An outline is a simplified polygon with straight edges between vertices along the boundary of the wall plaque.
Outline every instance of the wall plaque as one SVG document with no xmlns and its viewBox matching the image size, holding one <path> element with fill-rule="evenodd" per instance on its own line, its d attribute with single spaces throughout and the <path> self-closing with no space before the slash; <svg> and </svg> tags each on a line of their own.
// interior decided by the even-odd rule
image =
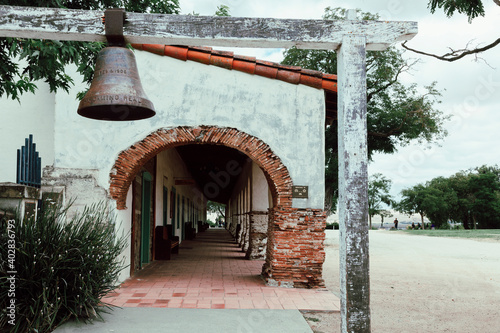
<svg viewBox="0 0 500 333">
<path fill-rule="evenodd" d="M 308 198 L 308 186 L 292 186 L 292 198 Z"/>
</svg>

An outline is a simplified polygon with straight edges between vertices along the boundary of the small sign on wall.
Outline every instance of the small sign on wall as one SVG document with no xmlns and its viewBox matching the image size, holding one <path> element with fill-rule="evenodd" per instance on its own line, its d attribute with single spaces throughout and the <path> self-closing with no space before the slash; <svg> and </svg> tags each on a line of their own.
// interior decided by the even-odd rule
<svg viewBox="0 0 500 333">
<path fill-rule="evenodd" d="M 175 179 L 175 185 L 194 185 L 196 184 L 194 179 L 184 178 L 186 179 Z"/>
<path fill-rule="evenodd" d="M 308 198 L 308 186 L 292 186 L 292 198 Z"/>
</svg>

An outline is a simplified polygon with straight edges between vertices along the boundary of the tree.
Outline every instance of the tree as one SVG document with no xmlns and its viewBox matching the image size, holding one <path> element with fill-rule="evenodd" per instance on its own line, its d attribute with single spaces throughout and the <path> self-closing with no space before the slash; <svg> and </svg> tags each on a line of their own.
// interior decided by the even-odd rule
<svg viewBox="0 0 500 333">
<path fill-rule="evenodd" d="M 439 102 L 440 93 L 435 87 L 435 83 L 431 83 L 426 87 L 418 87 L 414 84 L 404 85 L 399 80 L 402 74 L 411 70 L 417 61 L 407 61 L 403 59 L 401 50 L 391 47 L 381 52 L 367 52 L 366 66 L 367 72 L 367 96 L 368 148 L 369 157 L 375 152 L 394 153 L 398 146 L 402 146 L 414 141 L 432 142 L 445 136 L 446 132 L 442 125 L 447 118 L 443 113 L 435 108 L 435 104 Z M 325 154 L 326 198 L 325 207 L 330 211 L 334 211 L 336 207 L 338 184 L 337 122 L 335 120 L 332 125 L 328 126 L 325 133 Z M 283 64 L 300 66 L 306 68 L 332 74 L 337 74 L 337 60 L 335 51 L 321 50 L 307 50 L 292 48 L 285 51 Z M 323 19 L 344 19 L 346 9 L 327 7 Z M 360 13 L 362 20 L 377 20 L 378 16 L 368 13 Z"/>
<path fill-rule="evenodd" d="M 396 209 L 401 212 L 411 215 L 415 213 L 420 214 L 422 224 L 425 228 L 424 219 L 425 215 L 437 227 L 447 225 L 448 217 L 448 204 L 444 199 L 444 192 L 438 187 L 439 180 L 433 185 L 429 182 L 424 185 L 420 184 L 408 189 L 405 189 L 401 192 L 402 196 L 402 200 L 396 205 Z"/>
<path fill-rule="evenodd" d="M 475 170 L 476 172 L 472 173 L 469 178 L 469 186 L 471 194 L 471 205 L 470 209 L 473 220 L 474 230 L 478 225 L 482 228 L 500 228 L 500 183 L 498 173 L 496 173 L 484 166 Z"/>
<path fill-rule="evenodd" d="M 423 219 L 425 215 L 437 226 L 446 226 L 449 220 L 462 223 L 464 229 L 489 228 L 500 228 L 500 169 L 496 167 L 481 166 L 477 168 L 459 172 L 450 177 L 436 177 L 424 185 L 420 184 L 402 191 L 402 199 L 396 206 L 397 210 L 408 214 L 419 213 Z"/>
<path fill-rule="evenodd" d="M 451 220 L 451 214 L 453 206 L 456 205 L 458 199 L 456 193 L 450 185 L 449 179 L 442 177 L 437 177 L 426 183 L 426 187 L 424 202 L 424 207 L 426 211 L 426 214 L 431 221 L 438 227 L 448 227 L 448 221 Z"/>
<path fill-rule="evenodd" d="M 388 206 L 392 205 L 393 200 L 389 192 L 391 187 L 392 181 L 388 179 L 381 174 L 377 173 L 369 177 L 368 190 L 368 198 L 369 220 L 369 228 L 372 229 L 372 217 L 376 215 L 381 215 L 382 219 L 386 216 L 390 216 L 387 211 L 383 208 L 383 204 L 388 205 Z"/>
<path fill-rule="evenodd" d="M 487 228 L 500 228 L 500 170 L 496 167 L 481 166 L 474 169 L 463 171 L 441 181 L 450 193 L 444 195 L 444 199 L 448 205 L 448 214 L 450 219 L 461 223 L 466 229 Z M 430 182 L 435 184 L 435 178 Z"/>
<path fill-rule="evenodd" d="M 421 219 L 422 225 L 424 225 L 425 210 L 424 201 L 424 192 L 425 188 L 423 184 L 418 184 L 411 188 L 405 189 L 401 192 L 402 197 L 401 201 L 395 204 L 395 209 L 400 212 L 401 212 L 410 216 L 417 213 L 420 215 Z"/>
<path fill-rule="evenodd" d="M 485 12 L 484 10 L 483 1 L 479 0 L 429 0 L 428 5 L 432 14 L 438 8 L 443 8 L 445 14 L 449 17 L 453 16 L 457 12 L 460 14 L 465 14 L 468 18 L 470 24 L 477 16 L 484 16 Z M 429 56 L 445 61 L 452 62 L 460 59 L 468 55 L 476 55 L 492 48 L 500 44 L 500 37 L 485 46 L 468 49 L 468 44 L 465 48 L 456 50 L 450 48 L 450 52 L 442 55 L 438 55 L 421 51 L 411 48 L 406 45 L 407 41 L 403 42 L 402 45 L 405 49 L 422 55 Z M 492 0 L 496 5 L 500 6 L 500 0 Z"/>
<path fill-rule="evenodd" d="M 450 187 L 455 191 L 457 198 L 456 202 L 450 208 L 450 220 L 457 221 L 461 222 L 465 229 L 473 228 L 473 220 L 471 212 L 471 203 L 472 195 L 469 184 L 470 180 L 469 173 L 465 171 L 460 171 L 448 179 Z"/>
<path fill-rule="evenodd" d="M 20 95 L 25 92 L 34 92 L 36 88 L 35 81 L 44 80 L 49 86 L 51 92 L 61 89 L 67 91 L 73 83 L 73 79 L 65 73 L 67 65 L 76 65 L 79 73 L 83 75 L 85 81 L 90 84 L 94 71 L 94 66 L 97 54 L 105 45 L 101 43 L 11 38 L 0 38 L 0 96 L 5 95 L 10 98 L 19 100 Z M 77 9 L 96 10 L 108 8 L 125 8 L 125 11 L 176 14 L 180 13 L 179 0 L 89 0 L 83 1 L 61 0 L 9 0 L 7 1 L 0 1 L 0 5 L 27 6 L 47 7 Z"/>
<path fill-rule="evenodd" d="M 221 217 L 225 220 L 225 211 L 226 205 L 224 204 L 212 201 L 208 201 L 207 204 L 207 211 L 211 213 L 217 214 L 217 216 L 216 220 L 217 220 Z"/>
</svg>

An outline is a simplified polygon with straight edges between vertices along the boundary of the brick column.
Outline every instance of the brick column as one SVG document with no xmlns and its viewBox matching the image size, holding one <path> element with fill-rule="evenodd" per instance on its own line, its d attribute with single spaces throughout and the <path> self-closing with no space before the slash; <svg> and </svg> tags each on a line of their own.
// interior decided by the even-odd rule
<svg viewBox="0 0 500 333">
<path fill-rule="evenodd" d="M 326 221 L 326 215 L 323 210 L 276 207 L 270 210 L 270 228 L 268 236 L 267 258 L 263 268 L 263 275 L 269 285 L 276 286 L 307 288 L 313 288 L 324 287 L 324 282 L 322 276 L 322 266 L 325 259 L 324 245 Z"/>
</svg>

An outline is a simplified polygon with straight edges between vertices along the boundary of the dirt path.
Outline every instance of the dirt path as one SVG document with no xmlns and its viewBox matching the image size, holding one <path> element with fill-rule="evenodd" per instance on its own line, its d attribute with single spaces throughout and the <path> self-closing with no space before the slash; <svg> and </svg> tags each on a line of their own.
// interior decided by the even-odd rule
<svg viewBox="0 0 500 333">
<path fill-rule="evenodd" d="M 372 332 L 419 332 L 443 332 L 466 333 L 470 332 L 495 333 L 500 332 L 500 242 L 418 236 L 414 236 L 403 233 L 379 230 L 370 232 L 370 260 Z M 324 266 L 324 276 L 327 287 L 338 295 L 339 285 L 339 235 L 338 231 L 327 230 L 326 249 L 326 262 Z M 314 327 L 314 332 L 340 332 L 340 314 L 313 314 L 309 313 L 304 315 Z"/>
</svg>

